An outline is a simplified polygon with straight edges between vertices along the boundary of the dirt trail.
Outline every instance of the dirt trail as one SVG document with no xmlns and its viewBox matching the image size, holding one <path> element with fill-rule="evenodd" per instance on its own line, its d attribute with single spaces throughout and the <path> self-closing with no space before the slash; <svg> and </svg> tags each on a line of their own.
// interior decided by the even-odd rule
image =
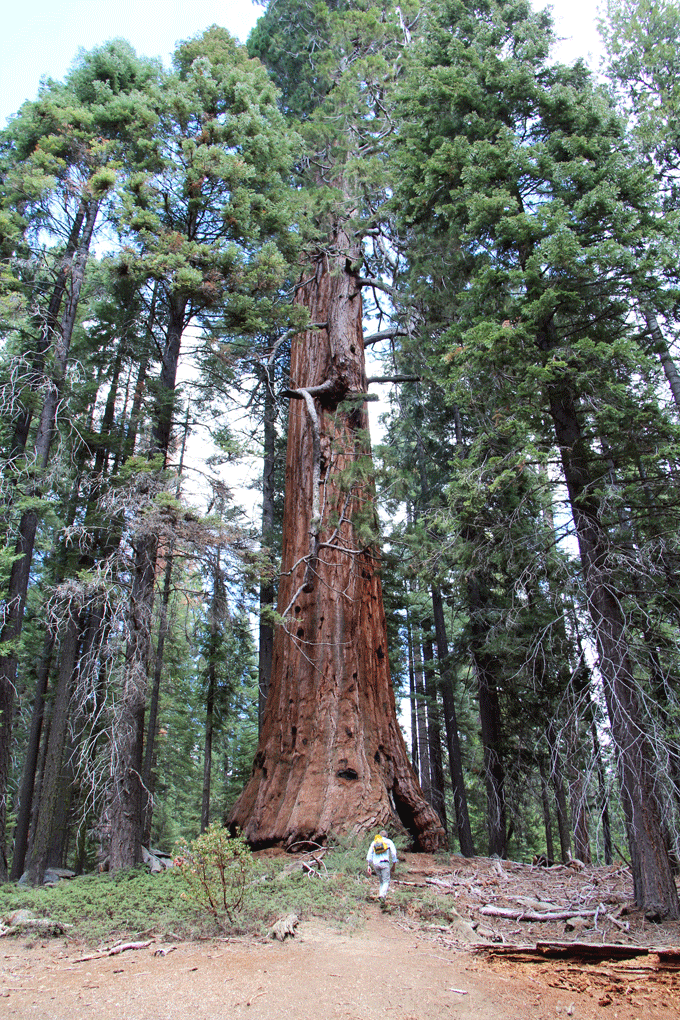
<svg viewBox="0 0 680 1020">
<path fill-rule="evenodd" d="M 245 1018 L 252 1020 L 343 1018 L 350 1020 L 382 1020 L 389 1016 L 405 1020 L 434 1020 L 450 1014 L 476 1020 L 498 1020 L 500 1002 L 506 1000 L 508 982 L 478 970 L 467 954 L 445 950 L 407 930 L 377 909 L 369 911 L 365 927 L 349 935 L 315 922 L 302 923 L 295 938 L 280 942 L 185 943 L 164 957 L 152 955 L 157 947 L 93 961 L 75 962 L 82 952 L 44 941 L 39 948 L 27 949 L 23 942 L 0 943 L 1 971 L 0 1004 L 6 1016 L 16 1018 L 39 1017 L 44 1020 L 90 1020 L 94 1017 L 114 1017 L 118 1020 L 213 1020 Z M 501 1014 L 508 1018 L 525 1015 L 504 1007 Z"/>
<path fill-rule="evenodd" d="M 643 995 L 604 999 L 599 988 L 587 982 L 580 991 L 572 985 L 551 988 L 562 981 L 555 969 L 489 961 L 458 948 L 441 946 L 434 938 L 369 905 L 365 925 L 353 932 L 340 932 L 317 921 L 301 923 L 297 936 L 284 942 L 244 940 L 206 943 L 181 943 L 164 957 L 154 955 L 159 946 L 86 962 L 77 962 L 87 951 L 61 940 L 46 940 L 30 949 L 24 939 L 0 941 L 0 1014 L 19 1020 L 91 1020 L 102 1017 L 118 1020 L 226 1020 L 280 1020 L 316 1020 L 320 1017 L 347 1020 L 439 1020 L 446 1016 L 466 1020 L 553 1020 L 560 1016 L 586 1020 L 598 1017 L 616 1020 L 676 1019 L 680 1003 L 677 990 L 649 985 L 654 997 Z"/>
<path fill-rule="evenodd" d="M 82 961 L 93 952 L 69 939 L 0 938 L 0 1016 L 20 1020 L 187 1020 L 391 1020 L 439 1020 L 443 1017 L 479 1020 L 677 1020 L 680 1015 L 680 957 L 664 961 L 654 949 L 680 943 L 679 924 L 651 925 L 634 909 L 629 871 L 624 866 L 539 868 L 514 862 L 452 856 L 441 861 L 424 854 L 405 854 L 394 884 L 417 892 L 403 911 L 383 913 L 376 902 L 366 903 L 364 919 L 347 922 L 342 931 L 317 919 L 300 923 L 295 937 L 281 942 L 257 938 L 163 945 Z M 539 939 L 603 947 L 598 959 L 586 960 L 575 945 L 563 959 L 528 959 L 521 947 L 532 947 Z M 643 952 L 625 961 L 605 947 L 616 941 Z M 469 939 L 485 943 L 484 951 L 472 952 Z M 367 895 L 375 894 L 375 885 L 365 879 Z M 538 916 L 541 907 L 557 913 Z"/>
</svg>

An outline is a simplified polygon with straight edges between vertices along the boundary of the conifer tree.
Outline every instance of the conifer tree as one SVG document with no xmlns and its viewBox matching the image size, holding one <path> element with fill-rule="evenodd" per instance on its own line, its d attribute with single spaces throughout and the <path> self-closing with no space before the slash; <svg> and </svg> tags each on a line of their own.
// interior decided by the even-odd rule
<svg viewBox="0 0 680 1020">
<path fill-rule="evenodd" d="M 23 373 L 26 383 L 13 394 L 11 413 L 13 427 L 4 472 L 12 481 L 7 495 L 18 510 L 13 561 L 5 593 L 7 609 L 2 625 L 0 664 L 0 877 L 6 877 L 5 819 L 15 676 L 33 553 L 41 515 L 41 486 L 47 473 L 88 258 L 98 218 L 113 192 L 118 177 L 129 170 L 140 120 L 139 93 L 156 71 L 154 65 L 138 60 L 128 44 L 116 41 L 81 57 L 65 83 L 48 82 L 35 102 L 27 102 L 3 134 L 3 157 L 5 165 L 3 204 L 15 228 L 17 213 L 23 218 L 24 242 L 35 246 L 34 253 L 13 285 L 15 290 L 34 291 L 25 301 L 36 312 L 14 345 L 20 379 Z M 31 442 L 30 428 L 37 411 L 39 420 Z M 40 248 L 48 237 L 44 259 Z"/>
<path fill-rule="evenodd" d="M 651 175 L 626 151 L 622 125 L 605 93 L 594 85 L 582 64 L 570 69 L 547 65 L 547 16 L 532 14 L 524 2 L 497 4 L 491 1 L 470 6 L 451 1 L 435 6 L 423 50 L 404 91 L 404 125 L 399 144 L 404 187 L 399 196 L 412 230 L 422 230 L 421 261 L 414 260 L 415 279 L 426 283 L 426 252 L 436 246 L 461 288 L 456 295 L 446 286 L 452 319 L 440 338 L 449 359 L 464 358 L 491 381 L 504 387 L 512 378 L 513 402 L 495 407 L 499 421 L 526 420 L 541 441 L 558 449 L 580 553 L 584 602 L 589 615 L 614 740 L 633 866 L 636 901 L 651 916 L 678 917 L 679 907 L 660 820 L 661 789 L 636 669 L 640 661 L 634 618 L 627 607 L 625 571 L 613 548 L 607 476 L 597 442 L 616 450 L 616 463 L 634 472 L 623 415 L 662 447 L 672 439 L 673 428 L 656 401 L 654 368 L 637 342 L 628 311 L 638 293 L 654 294 L 658 263 L 665 256 Z M 627 563 L 629 572 L 645 571 L 642 558 Z"/>
<path fill-rule="evenodd" d="M 271 292 L 278 286 L 286 265 L 280 246 L 288 249 L 286 180 L 295 138 L 284 130 L 273 87 L 259 61 L 253 60 L 225 31 L 214 26 L 198 38 L 181 43 L 174 56 L 174 71 L 165 78 L 157 94 L 158 130 L 148 142 L 150 170 L 131 179 L 126 198 L 126 219 L 132 245 L 121 257 L 129 272 L 159 280 L 165 324 L 164 343 L 155 397 L 147 487 L 153 493 L 163 481 L 153 473 L 166 466 L 171 449 L 177 373 L 184 331 L 192 320 L 203 321 L 215 310 L 229 306 L 231 316 L 248 332 L 261 325 L 254 296 Z M 152 499 L 137 523 L 133 539 L 135 562 L 128 617 L 126 660 L 114 726 L 112 756 L 115 764 L 109 813 L 112 870 L 128 867 L 140 861 L 144 797 L 141 783 L 147 679 L 151 657 L 150 636 L 159 535 L 164 527 L 163 496 L 159 505 Z"/>
</svg>

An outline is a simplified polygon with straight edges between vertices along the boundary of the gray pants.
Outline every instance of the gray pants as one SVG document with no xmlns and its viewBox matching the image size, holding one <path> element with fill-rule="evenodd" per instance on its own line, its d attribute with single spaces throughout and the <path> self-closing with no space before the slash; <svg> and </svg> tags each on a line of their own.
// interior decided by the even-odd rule
<svg viewBox="0 0 680 1020">
<path fill-rule="evenodd" d="M 390 882 L 391 869 L 389 861 L 387 862 L 380 862 L 375 864 L 374 867 L 380 881 L 379 898 L 384 899 L 386 896 Z"/>
</svg>

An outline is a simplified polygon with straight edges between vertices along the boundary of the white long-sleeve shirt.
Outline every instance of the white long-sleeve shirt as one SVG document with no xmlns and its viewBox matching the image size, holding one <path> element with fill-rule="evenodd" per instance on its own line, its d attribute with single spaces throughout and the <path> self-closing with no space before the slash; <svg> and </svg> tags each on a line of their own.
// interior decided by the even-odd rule
<svg viewBox="0 0 680 1020">
<path fill-rule="evenodd" d="M 368 864 L 374 867 L 397 862 L 397 852 L 394 843 L 390 840 L 383 837 L 383 841 L 387 846 L 385 851 L 378 853 L 374 847 L 374 842 L 371 843 L 366 859 Z"/>
</svg>

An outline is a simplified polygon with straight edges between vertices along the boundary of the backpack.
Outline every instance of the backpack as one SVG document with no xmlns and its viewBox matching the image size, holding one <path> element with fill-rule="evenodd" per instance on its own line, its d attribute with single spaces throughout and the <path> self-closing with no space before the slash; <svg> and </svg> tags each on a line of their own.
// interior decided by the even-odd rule
<svg viewBox="0 0 680 1020">
<path fill-rule="evenodd" d="M 374 852 L 380 855 L 388 851 L 388 846 L 386 841 L 384 837 L 379 835 L 375 837 L 373 844 L 373 848 Z"/>
</svg>

